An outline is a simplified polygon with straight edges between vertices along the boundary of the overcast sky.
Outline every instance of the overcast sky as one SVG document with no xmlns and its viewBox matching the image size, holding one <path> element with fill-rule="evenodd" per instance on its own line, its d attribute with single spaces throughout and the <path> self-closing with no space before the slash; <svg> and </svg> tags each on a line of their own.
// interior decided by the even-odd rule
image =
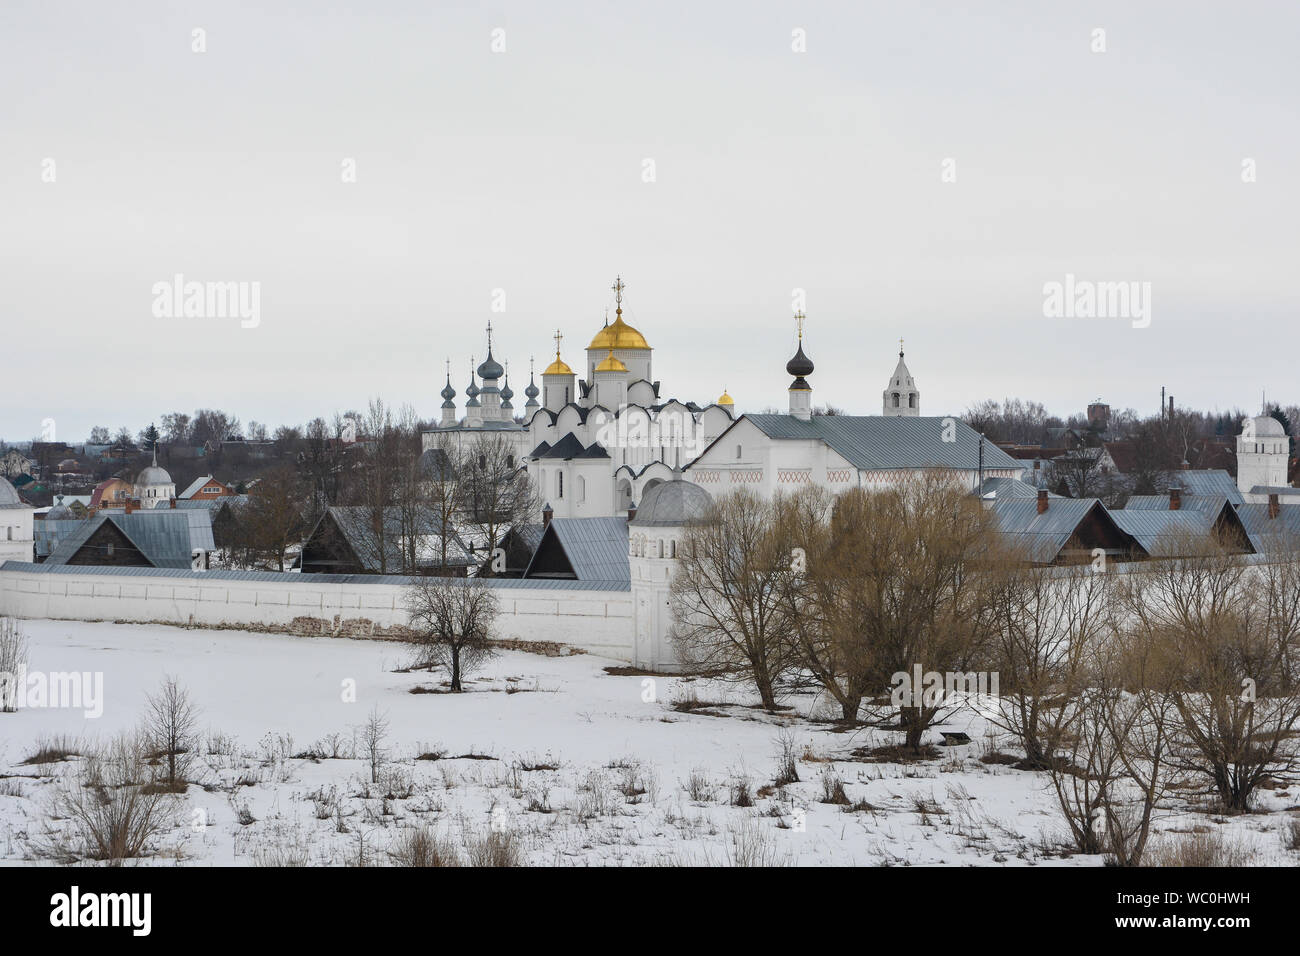
<svg viewBox="0 0 1300 956">
<path fill-rule="evenodd" d="M 26 441 L 53 417 L 59 440 L 83 440 L 92 425 L 140 427 L 170 411 L 212 406 L 275 426 L 362 405 L 374 394 L 436 417 L 447 356 L 459 402 L 490 318 L 522 408 L 529 356 L 548 363 L 557 325 L 571 365 L 602 323 L 615 274 L 625 277 L 627 316 L 649 339 L 664 395 L 709 402 L 727 387 L 742 410 L 786 403 L 793 289 L 805 289 L 814 401 L 875 415 L 902 336 L 926 414 L 958 413 L 980 398 L 1031 397 L 1066 415 L 1096 398 L 1152 413 L 1164 384 L 1182 404 L 1209 408 L 1297 402 L 1300 99 L 1299 14 L 1294 3 L 804 3 L 90 2 L 6 1 L 0 8 L 0 346 L 4 369 L 0 437 Z M 1149 327 L 1123 318 L 1045 318 L 1043 287 L 1072 273 L 1081 281 L 1151 283 Z M 180 273 L 188 280 L 260 283 L 260 319 L 155 317 L 153 286 Z M 207 52 L 193 53 L 194 29 L 203 29 Z M 355 160 L 356 182 L 342 182 L 346 159 Z"/>
</svg>

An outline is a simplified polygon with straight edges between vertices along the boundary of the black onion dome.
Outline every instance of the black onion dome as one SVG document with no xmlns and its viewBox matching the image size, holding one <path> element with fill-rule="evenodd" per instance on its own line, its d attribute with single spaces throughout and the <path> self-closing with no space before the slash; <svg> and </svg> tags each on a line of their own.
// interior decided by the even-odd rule
<svg viewBox="0 0 1300 956">
<path fill-rule="evenodd" d="M 442 389 L 440 394 L 443 399 L 449 401 L 455 397 L 456 393 L 454 389 L 450 384 L 449 376 L 448 374 L 446 386 Z"/>
<path fill-rule="evenodd" d="M 804 354 L 801 341 L 796 355 L 789 360 L 786 367 L 787 373 L 798 378 L 812 374 L 814 370 L 814 363 Z"/>
</svg>

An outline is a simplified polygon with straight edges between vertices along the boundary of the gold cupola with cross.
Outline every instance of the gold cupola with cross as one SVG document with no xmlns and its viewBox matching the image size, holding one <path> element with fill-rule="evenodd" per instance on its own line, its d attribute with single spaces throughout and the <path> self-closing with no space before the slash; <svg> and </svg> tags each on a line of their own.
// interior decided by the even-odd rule
<svg viewBox="0 0 1300 956">
<path fill-rule="evenodd" d="M 612 358 L 625 365 L 633 380 L 642 379 L 650 382 L 651 358 L 652 349 L 641 332 L 623 320 L 623 292 L 626 287 L 619 275 L 611 288 L 615 294 L 615 319 L 611 324 L 606 313 L 606 324 L 593 338 L 587 348 L 588 381 L 593 382 L 597 367 Z"/>
</svg>

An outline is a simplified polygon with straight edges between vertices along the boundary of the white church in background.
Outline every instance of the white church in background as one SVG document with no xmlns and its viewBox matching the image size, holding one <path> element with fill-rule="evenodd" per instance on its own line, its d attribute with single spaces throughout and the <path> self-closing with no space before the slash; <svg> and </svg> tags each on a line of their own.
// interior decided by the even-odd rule
<svg viewBox="0 0 1300 956">
<path fill-rule="evenodd" d="M 449 439 L 461 442 L 489 432 L 501 435 L 539 490 L 539 497 L 556 519 L 624 515 L 663 482 L 690 480 L 715 496 L 743 486 L 766 495 L 812 482 L 834 490 L 886 487 L 921 469 L 940 469 L 975 489 L 984 478 L 1021 476 L 1023 466 L 954 416 L 921 417 L 920 392 L 900 350 L 897 364 L 885 387 L 880 416 L 813 415 L 811 376 L 815 367 L 804 351 L 804 315 L 796 314 L 797 354 L 786 363 L 788 413 L 736 415 L 734 400 L 726 393 L 705 405 L 665 396 L 653 374 L 653 350 L 643 333 L 624 321 L 624 284 L 620 277 L 614 284 L 615 317 L 591 338 L 578 372 L 562 357 L 562 334 L 557 329 L 555 358 L 542 372 L 540 390 L 531 372 L 521 421 L 515 421 L 508 370 L 494 358 L 491 326 L 488 330 L 488 358 L 471 372 L 464 417 L 457 416 L 456 393 L 447 375 L 440 425 L 422 436 L 427 450 Z"/>
</svg>

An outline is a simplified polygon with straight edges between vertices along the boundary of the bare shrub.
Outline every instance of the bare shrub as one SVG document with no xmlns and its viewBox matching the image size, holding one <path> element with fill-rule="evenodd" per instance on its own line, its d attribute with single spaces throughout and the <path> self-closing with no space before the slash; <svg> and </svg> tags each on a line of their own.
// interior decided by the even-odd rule
<svg viewBox="0 0 1300 956">
<path fill-rule="evenodd" d="M 464 840 L 466 852 L 467 865 L 473 867 L 518 867 L 523 865 L 523 854 L 519 839 L 513 831 L 493 829 L 483 834 L 466 833 Z"/>
<path fill-rule="evenodd" d="M 1182 834 L 1154 842 L 1148 853 L 1146 865 L 1153 867 L 1242 867 L 1250 865 L 1252 855 L 1248 848 L 1237 842 L 1229 841 L 1217 832 Z"/>
<path fill-rule="evenodd" d="M 152 851 L 154 842 L 172 823 L 173 798 L 148 786 L 150 773 L 145 761 L 143 741 L 136 735 L 122 735 L 88 756 L 78 773 L 63 781 L 53 800 L 52 819 L 66 821 L 65 827 L 48 831 L 42 847 L 45 855 L 68 861 L 86 858 L 114 863 L 147 855 Z"/>
<path fill-rule="evenodd" d="M 460 867 L 462 863 L 458 848 L 449 840 L 424 827 L 412 827 L 397 831 L 388 852 L 392 865 L 404 867 Z"/>
<path fill-rule="evenodd" d="M 778 756 L 778 763 L 776 775 L 773 781 L 773 786 L 780 787 L 792 783 L 799 782 L 800 778 L 798 772 L 798 749 L 794 734 L 789 731 L 783 731 L 777 736 Z"/>
<path fill-rule="evenodd" d="M 730 828 L 728 850 L 728 862 L 733 867 L 778 867 L 792 865 L 788 853 L 784 854 L 776 850 L 771 832 L 763 826 L 759 820 L 750 818 L 744 820 L 738 825 Z"/>
</svg>

